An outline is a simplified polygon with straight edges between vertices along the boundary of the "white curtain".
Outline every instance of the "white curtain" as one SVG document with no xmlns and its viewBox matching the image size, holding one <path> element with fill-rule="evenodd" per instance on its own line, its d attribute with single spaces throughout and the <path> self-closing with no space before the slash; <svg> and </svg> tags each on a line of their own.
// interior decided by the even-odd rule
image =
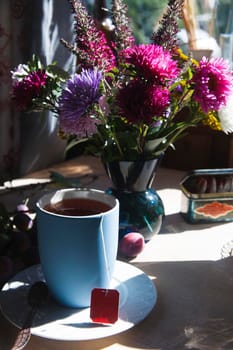
<svg viewBox="0 0 233 350">
<path fill-rule="evenodd" d="M 74 57 L 60 43 L 60 38 L 62 37 L 69 41 L 72 40 L 73 29 L 72 24 L 72 17 L 69 0 L 10 0 L 0 0 L 0 7 L 0 121 L 0 180 L 7 179 L 40 169 L 62 160 L 64 156 L 65 142 L 58 137 L 57 120 L 54 116 L 48 113 L 40 114 L 35 113 L 31 114 L 20 114 L 16 112 L 11 103 L 10 95 L 11 87 L 10 71 L 20 63 L 27 62 L 31 57 L 33 53 L 41 57 L 43 63 L 47 64 L 55 60 L 62 67 L 71 71 L 74 69 Z"/>
</svg>

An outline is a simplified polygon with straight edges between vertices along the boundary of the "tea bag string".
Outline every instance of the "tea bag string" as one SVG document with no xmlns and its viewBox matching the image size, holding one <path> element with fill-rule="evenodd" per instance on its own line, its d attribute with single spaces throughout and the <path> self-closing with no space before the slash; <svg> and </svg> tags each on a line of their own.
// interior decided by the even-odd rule
<svg viewBox="0 0 233 350">
<path fill-rule="evenodd" d="M 110 272 L 109 265 L 107 257 L 106 248 L 105 239 L 104 241 L 103 225 L 103 218 L 102 216 L 100 224 L 101 240 L 103 249 L 104 261 L 107 273 L 108 282 L 110 282 Z"/>
</svg>

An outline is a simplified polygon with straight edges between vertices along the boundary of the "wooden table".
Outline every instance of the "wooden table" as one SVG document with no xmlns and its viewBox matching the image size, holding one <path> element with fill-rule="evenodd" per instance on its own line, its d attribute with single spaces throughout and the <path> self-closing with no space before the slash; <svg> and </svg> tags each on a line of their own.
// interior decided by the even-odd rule
<svg viewBox="0 0 233 350">
<path fill-rule="evenodd" d="M 130 261 L 132 265 L 136 266 L 146 273 L 154 282 L 158 291 L 158 299 L 154 308 L 147 318 L 131 329 L 123 333 L 99 340 L 76 342 L 64 342 L 49 340 L 33 336 L 25 349 L 32 350 L 71 350 L 75 349 L 87 350 L 112 349 L 183 350 L 187 349 L 214 350 L 233 349 L 233 257 L 221 259 L 221 247 L 233 238 L 233 223 L 192 225 L 186 222 L 180 214 L 180 194 L 179 183 L 184 174 L 177 170 L 160 168 L 154 185 L 164 202 L 166 216 L 160 233 L 149 242 L 143 252 L 136 258 Z M 89 174 L 94 174 L 99 176 L 89 187 L 104 189 L 110 184 L 98 159 L 87 157 L 80 158 L 50 168 L 44 171 L 28 175 L 26 178 L 47 178 L 50 170 L 56 170 L 66 175 Z M 14 340 L 17 329 L 1 316 L 0 321 L 0 350 L 7 350 Z M 4 200 L 12 204 L 14 195 L 9 193 L 4 195 Z"/>
</svg>

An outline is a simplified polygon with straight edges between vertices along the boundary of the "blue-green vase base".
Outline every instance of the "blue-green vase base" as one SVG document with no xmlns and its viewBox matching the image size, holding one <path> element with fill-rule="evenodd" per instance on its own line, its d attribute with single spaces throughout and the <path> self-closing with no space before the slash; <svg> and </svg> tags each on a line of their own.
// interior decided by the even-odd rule
<svg viewBox="0 0 233 350">
<path fill-rule="evenodd" d="M 149 241 L 153 236 L 159 233 L 161 227 L 164 214 L 164 207 L 161 199 L 155 190 L 151 189 L 147 189 L 146 191 L 136 192 L 131 192 L 121 191 L 111 188 L 109 188 L 106 192 L 115 196 L 119 200 L 120 204 L 119 232 L 119 240 L 125 235 L 130 232 L 137 232 L 141 233 L 144 237 L 145 241 Z"/>
</svg>

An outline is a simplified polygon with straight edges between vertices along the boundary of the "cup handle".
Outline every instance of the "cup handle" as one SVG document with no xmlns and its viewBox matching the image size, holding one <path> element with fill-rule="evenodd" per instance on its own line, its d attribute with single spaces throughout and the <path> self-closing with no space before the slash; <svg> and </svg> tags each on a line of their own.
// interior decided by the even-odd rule
<svg viewBox="0 0 233 350">
<path fill-rule="evenodd" d="M 104 238 L 103 227 L 103 218 L 102 216 L 100 223 L 100 229 L 101 241 L 103 253 L 105 266 L 106 268 L 108 281 L 109 283 L 111 279 L 110 276 L 110 272 L 107 256 L 106 250 L 106 246 Z"/>
</svg>

